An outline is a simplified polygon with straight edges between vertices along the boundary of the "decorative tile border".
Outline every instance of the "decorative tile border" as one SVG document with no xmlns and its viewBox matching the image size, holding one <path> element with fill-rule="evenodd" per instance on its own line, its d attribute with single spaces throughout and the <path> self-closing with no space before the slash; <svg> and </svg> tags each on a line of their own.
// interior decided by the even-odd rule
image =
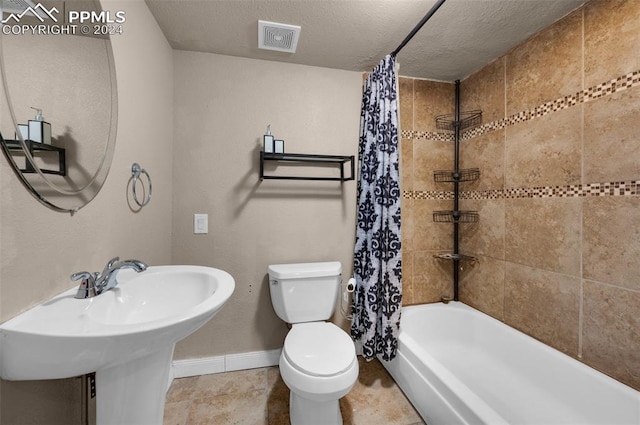
<svg viewBox="0 0 640 425">
<path fill-rule="evenodd" d="M 454 142 L 454 134 L 436 132 L 418 131 L 408 131 L 403 130 L 401 133 L 401 137 L 416 140 L 420 140 L 420 139 L 437 141 Z"/>
<path fill-rule="evenodd" d="M 484 200 L 530 198 L 559 198 L 605 196 L 631 196 L 640 195 L 640 180 L 635 180 L 626 182 L 613 182 L 595 183 L 561 186 L 552 186 L 525 188 L 516 188 L 489 190 L 471 191 L 461 191 L 459 199 Z M 403 199 L 434 200 L 453 200 L 453 191 L 403 191 Z"/>
<path fill-rule="evenodd" d="M 403 190 L 403 199 L 424 200 L 454 200 L 454 195 L 452 191 L 415 191 Z"/>
<path fill-rule="evenodd" d="M 578 92 L 572 95 L 568 95 L 542 104 L 530 110 L 520 112 L 509 117 L 481 125 L 463 132 L 461 136 L 461 141 L 467 140 L 500 129 L 536 118 L 542 117 L 551 113 L 555 112 L 604 97 L 633 87 L 640 86 L 640 70 L 638 70 Z"/>
<path fill-rule="evenodd" d="M 462 132 L 460 141 L 465 141 L 503 128 L 543 116 L 584 103 L 591 101 L 634 87 L 640 86 L 640 70 L 638 70 L 583 90 L 572 95 L 568 95 L 542 104 L 532 109 L 526 111 L 522 111 L 509 117 L 481 125 Z M 403 130 L 400 135 L 404 138 L 410 138 L 416 140 L 420 139 L 438 141 L 453 142 L 454 138 L 452 133 L 408 131 Z"/>
</svg>

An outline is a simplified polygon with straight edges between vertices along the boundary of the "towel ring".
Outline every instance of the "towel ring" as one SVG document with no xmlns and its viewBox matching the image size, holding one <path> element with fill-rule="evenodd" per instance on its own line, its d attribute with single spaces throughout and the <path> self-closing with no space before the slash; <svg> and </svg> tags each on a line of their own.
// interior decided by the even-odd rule
<svg viewBox="0 0 640 425">
<path fill-rule="evenodd" d="M 150 177 L 148 173 L 137 163 L 133 163 L 131 168 L 133 181 L 132 186 L 133 199 L 141 208 L 145 206 L 150 202 L 152 193 L 152 182 Z M 136 192 L 136 188 L 137 182 L 141 174 L 145 174 L 148 181 L 148 192 L 145 198 L 142 202 L 138 200 Z M 141 180 L 141 184 L 144 189 L 144 184 Z"/>
</svg>

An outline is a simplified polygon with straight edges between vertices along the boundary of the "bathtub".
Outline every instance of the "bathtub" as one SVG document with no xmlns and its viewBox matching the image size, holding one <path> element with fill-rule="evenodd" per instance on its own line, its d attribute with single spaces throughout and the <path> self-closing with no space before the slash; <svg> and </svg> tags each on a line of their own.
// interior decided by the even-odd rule
<svg viewBox="0 0 640 425">
<path fill-rule="evenodd" d="M 382 362 L 428 425 L 477 424 L 543 425 L 564 424 L 587 425 L 640 425 L 640 393 L 629 387 L 534 339 L 470 307 L 458 302 L 403 307 L 397 357 L 390 362 Z"/>
</svg>

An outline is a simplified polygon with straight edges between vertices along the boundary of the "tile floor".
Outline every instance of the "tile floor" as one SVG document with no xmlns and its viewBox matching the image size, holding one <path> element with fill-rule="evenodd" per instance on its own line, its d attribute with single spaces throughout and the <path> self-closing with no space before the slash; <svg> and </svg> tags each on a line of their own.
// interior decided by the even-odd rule
<svg viewBox="0 0 640 425">
<path fill-rule="evenodd" d="M 289 425 L 288 407 L 289 399 L 289 390 L 281 379 L 277 367 L 255 369 L 187 378 L 175 379 L 168 393 L 164 419 L 164 425 Z M 366 362 L 359 356 L 360 366 L 359 379 L 349 394 L 340 401 L 344 425 L 421 425 L 425 424 L 382 365 L 377 360 Z"/>
</svg>

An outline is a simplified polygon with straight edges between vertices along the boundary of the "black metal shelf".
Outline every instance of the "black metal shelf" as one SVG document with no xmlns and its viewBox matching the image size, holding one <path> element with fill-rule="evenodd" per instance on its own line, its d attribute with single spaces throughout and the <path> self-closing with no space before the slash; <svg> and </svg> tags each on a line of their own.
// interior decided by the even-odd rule
<svg viewBox="0 0 640 425">
<path fill-rule="evenodd" d="M 58 156 L 58 170 L 53 170 L 40 168 L 40 171 L 45 174 L 51 174 L 55 175 L 66 176 L 66 152 L 64 148 L 62 148 L 29 140 L 25 140 L 24 142 L 32 157 L 36 157 L 38 152 L 55 152 Z M 7 150 L 13 155 L 13 153 L 24 153 L 22 143 L 18 140 L 6 140 L 2 139 Z M 36 173 L 36 170 L 27 158 L 25 161 L 25 168 L 19 170 L 23 173 Z"/>
<path fill-rule="evenodd" d="M 434 181 L 437 183 L 447 183 L 464 182 L 475 181 L 479 179 L 480 173 L 479 168 L 470 168 L 472 169 L 452 170 L 440 170 L 434 171 Z"/>
<path fill-rule="evenodd" d="M 269 179 L 292 180 L 338 181 L 342 182 L 355 179 L 355 171 L 354 156 L 325 155 L 286 153 L 267 153 L 260 151 L 260 180 Z M 340 176 L 336 177 L 291 176 L 287 175 L 265 175 L 264 167 L 264 163 L 269 161 L 274 162 L 283 162 L 316 165 L 326 165 L 330 166 L 334 165 L 339 166 Z M 350 174 L 346 176 L 345 167 L 348 167 Z M 350 162 L 350 166 L 346 165 Z"/>
<path fill-rule="evenodd" d="M 474 211 L 433 211 L 433 221 L 436 222 L 461 223 L 473 223 L 478 222 L 479 218 L 478 212 Z"/>
</svg>

